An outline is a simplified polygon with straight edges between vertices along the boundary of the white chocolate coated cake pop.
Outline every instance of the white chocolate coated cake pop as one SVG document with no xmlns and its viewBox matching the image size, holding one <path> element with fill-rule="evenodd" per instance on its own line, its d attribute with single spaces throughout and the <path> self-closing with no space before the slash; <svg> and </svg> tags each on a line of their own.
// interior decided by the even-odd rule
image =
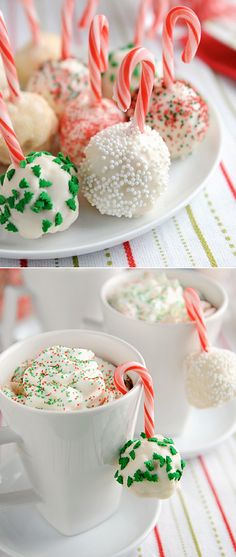
<svg viewBox="0 0 236 557">
<path fill-rule="evenodd" d="M 173 440 L 162 435 L 158 434 L 151 438 L 147 438 L 145 434 L 141 433 L 141 439 L 129 440 L 120 451 L 119 468 L 115 475 L 117 482 L 128 488 L 138 496 L 162 499 L 166 499 L 172 496 L 179 486 L 185 464 L 174 444 Z"/>
<path fill-rule="evenodd" d="M 21 92 L 20 96 L 12 101 L 6 99 L 6 106 L 21 147 L 25 155 L 32 151 L 39 150 L 50 149 L 52 141 L 58 129 L 58 121 L 54 112 L 42 96 L 33 93 L 25 92 Z M 0 136 L 0 162 L 5 165 L 9 164 L 10 160 L 9 153 L 2 136 Z"/>
<path fill-rule="evenodd" d="M 81 166 L 81 183 L 83 193 L 92 206 L 94 206 L 103 214 L 129 218 L 141 216 L 154 208 L 160 195 L 166 190 L 168 184 L 170 160 L 168 149 L 161 137 L 156 131 L 146 126 L 144 135 L 134 124 L 122 123 L 103 130 L 91 139 L 85 151 L 85 159 Z"/>
<path fill-rule="evenodd" d="M 40 32 L 39 37 L 39 41 L 36 43 L 32 40 L 25 45 L 16 53 L 15 60 L 20 83 L 23 89 L 25 88 L 33 72 L 46 62 L 50 60 L 59 60 L 61 52 L 61 40 L 59 36 L 55 34 L 44 32 Z"/>
<path fill-rule="evenodd" d="M 81 92 L 88 88 L 88 68 L 81 62 L 73 58 L 67 58 L 69 59 L 54 61 L 49 61 L 42 65 L 40 69 L 36 70 L 32 75 L 27 86 L 27 90 L 42 95 L 48 102 L 55 112 L 59 116 L 64 112 L 66 104 L 79 96 Z"/>
<path fill-rule="evenodd" d="M 185 360 L 185 383 L 188 402 L 195 407 L 200 408 L 206 408 L 215 407 L 233 399 L 236 397 L 236 354 L 228 350 L 210 347 L 208 351 L 195 352 L 187 356 Z"/>
<path fill-rule="evenodd" d="M 77 175 L 77 169 L 68 157 L 64 157 L 60 152 L 56 158 L 48 152 L 34 152 L 21 161 L 18 167 L 11 165 L 5 175 L 1 175 L 0 186 L 0 224 L 9 232 L 17 233 L 24 238 L 31 239 L 39 238 L 45 234 L 60 232 L 68 229 L 77 218 L 79 206 L 77 197 L 79 186 Z"/>
</svg>

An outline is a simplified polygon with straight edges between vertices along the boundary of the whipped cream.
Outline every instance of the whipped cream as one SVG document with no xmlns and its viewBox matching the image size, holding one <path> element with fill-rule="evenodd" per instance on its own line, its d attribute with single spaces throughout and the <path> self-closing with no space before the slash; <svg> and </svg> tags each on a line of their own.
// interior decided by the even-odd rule
<svg viewBox="0 0 236 557">
<path fill-rule="evenodd" d="M 3 392 L 12 399 L 25 405 L 40 409 L 71 411 L 81 409 L 96 407 L 112 401 L 122 396 L 115 386 L 113 380 L 115 368 L 112 364 L 99 358 L 90 350 L 79 348 L 69 348 L 62 346 L 53 346 L 41 352 L 34 360 L 25 362 L 16 369 L 9 384 L 3 387 Z"/>
<path fill-rule="evenodd" d="M 190 321 L 185 307 L 185 303 L 183 295 L 183 288 L 177 279 L 170 279 L 163 273 L 144 272 L 137 277 L 132 281 L 124 282 L 109 299 L 110 305 L 119 312 L 129 317 L 136 319 L 154 323 L 159 321 L 172 323 L 185 322 Z M 203 300 L 201 303 L 205 315 L 208 316 L 217 310 L 208 302 Z"/>
</svg>

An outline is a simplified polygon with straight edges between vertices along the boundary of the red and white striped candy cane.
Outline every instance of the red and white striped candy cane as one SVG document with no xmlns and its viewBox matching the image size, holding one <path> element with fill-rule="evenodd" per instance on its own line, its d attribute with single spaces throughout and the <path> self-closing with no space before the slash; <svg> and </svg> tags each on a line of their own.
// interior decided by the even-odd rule
<svg viewBox="0 0 236 557">
<path fill-rule="evenodd" d="M 89 27 L 91 23 L 96 10 L 99 4 L 99 0 L 87 0 L 87 3 L 84 10 L 82 15 L 78 23 L 78 27 L 81 28 L 85 28 Z"/>
<path fill-rule="evenodd" d="M 200 299 L 196 291 L 192 288 L 187 288 L 184 292 L 184 298 L 187 312 L 191 320 L 196 323 L 197 330 L 202 348 L 206 353 L 209 349 L 209 342 L 207 333 L 207 329 L 204 317 L 203 309 L 202 308 Z"/>
<path fill-rule="evenodd" d="M 147 34 L 149 38 L 153 38 L 158 30 L 160 26 L 163 22 L 166 14 L 168 10 L 168 0 L 152 0 L 153 11 L 154 17 L 153 22 Z"/>
<path fill-rule="evenodd" d="M 89 48 L 88 63 L 91 89 L 93 102 L 100 102 L 102 98 L 102 87 L 101 72 L 106 71 L 108 63 L 108 53 L 109 31 L 109 26 L 107 18 L 103 15 L 96 15 L 91 24 L 89 34 Z"/>
<path fill-rule="evenodd" d="M 62 39 L 61 53 L 62 61 L 71 57 L 72 34 L 73 30 L 73 15 L 75 4 L 75 0 L 64 0 L 62 8 L 62 32 L 61 41 Z"/>
<path fill-rule="evenodd" d="M 7 110 L 2 94 L 0 92 L 0 131 L 8 148 L 9 153 L 12 163 L 16 166 L 18 166 L 21 160 L 25 158 L 18 141 L 9 116 Z"/>
<path fill-rule="evenodd" d="M 39 44 L 40 40 L 40 26 L 38 16 L 36 9 L 34 0 L 22 0 L 22 1 L 31 31 L 32 36 L 34 44 Z"/>
<path fill-rule="evenodd" d="M 154 423 L 154 391 L 152 378 L 149 371 L 145 367 L 138 363 L 134 362 L 128 362 L 119 366 L 115 369 L 114 376 L 114 382 L 116 387 L 122 394 L 126 394 L 128 390 L 124 382 L 124 376 L 129 372 L 134 372 L 138 374 L 143 384 L 144 390 L 144 426 L 145 432 L 148 438 L 153 437 L 155 432 Z"/>
<path fill-rule="evenodd" d="M 143 40 L 145 23 L 147 15 L 148 9 L 153 6 L 152 5 L 152 0 L 141 0 L 136 21 L 135 30 L 134 41 L 134 45 L 137 46 L 141 46 Z"/>
<path fill-rule="evenodd" d="M 117 101 L 119 107 L 123 112 L 127 111 L 131 103 L 131 94 L 130 89 L 133 72 L 138 63 L 142 63 L 142 70 L 139 90 L 134 113 L 134 117 L 139 128 L 142 133 L 144 132 L 145 120 L 148 110 L 155 74 L 155 64 L 154 57 L 148 49 L 141 47 L 135 47 L 126 55 L 121 64 L 114 88 L 114 94 L 113 98 Z"/>
<path fill-rule="evenodd" d="M 16 69 L 15 62 L 12 49 L 10 42 L 3 15 L 0 10 L 0 53 L 2 57 L 3 62 L 10 91 L 10 95 L 12 100 L 16 99 L 20 97 L 20 87 Z"/>
<path fill-rule="evenodd" d="M 177 6 L 170 10 L 164 22 L 162 37 L 163 53 L 163 64 L 164 82 L 167 87 L 171 87 L 175 80 L 174 73 L 174 48 L 173 44 L 174 40 L 173 36 L 176 23 L 179 19 L 183 19 L 187 26 L 188 30 L 188 38 L 182 55 L 182 59 L 185 63 L 189 63 L 195 56 L 201 37 L 201 25 L 197 16 L 190 8 L 183 6 Z"/>
</svg>

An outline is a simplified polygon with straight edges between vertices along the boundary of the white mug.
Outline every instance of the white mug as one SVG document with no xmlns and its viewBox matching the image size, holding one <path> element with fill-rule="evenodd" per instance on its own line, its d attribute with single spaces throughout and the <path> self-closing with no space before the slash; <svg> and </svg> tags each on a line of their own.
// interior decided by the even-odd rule
<svg viewBox="0 0 236 557">
<path fill-rule="evenodd" d="M 171 436 L 180 436 L 184 429 L 190 410 L 185 393 L 183 366 L 183 360 L 188 353 L 199 349 L 199 341 L 195 326 L 192 322 L 182 323 L 150 323 L 128 317 L 119 312 L 110 305 L 109 300 L 118 287 L 128 281 L 132 281 L 144 271 L 139 270 L 130 272 L 125 272 L 107 281 L 101 289 L 101 299 L 105 323 L 105 329 L 111 333 L 125 339 L 129 342 L 134 343 L 143 355 L 153 378 L 156 399 L 155 412 L 155 419 L 158 426 L 158 431 Z M 169 270 L 165 273 L 172 278 L 177 278 L 184 287 L 193 287 L 200 291 L 207 300 L 217 307 L 216 313 L 206 319 L 208 335 L 211 343 L 215 341 L 221 328 L 223 316 L 227 306 L 227 295 L 224 289 L 216 282 L 196 271 Z"/>
<path fill-rule="evenodd" d="M 32 490 L 0 495 L 0 505 L 12 503 L 17 503 L 35 500 L 38 510 L 51 525 L 64 535 L 74 535 L 95 527 L 116 511 L 120 500 L 121 488 L 114 479 L 119 450 L 126 440 L 133 437 L 142 391 L 142 385 L 135 375 L 131 374 L 134 386 L 126 395 L 115 401 L 96 408 L 68 412 L 37 409 L 23 405 L 12 400 L 0 390 L 0 403 L 6 427 L 0 427 L 0 445 L 12 442 L 16 443 L 20 457 L 32 486 Z M 0 355 L 0 381 L 2 386 L 9 380 L 17 366 L 25 360 L 35 357 L 41 350 L 53 345 L 62 345 L 70 347 L 80 347 L 90 349 L 97 355 L 116 365 L 134 360 L 144 364 L 144 360 L 137 350 L 122 340 L 103 333 L 81 330 L 67 330 L 44 333 L 28 339 L 14 345 Z"/>
<path fill-rule="evenodd" d="M 116 273 L 117 269 L 37 269 L 23 269 L 24 286 L 8 286 L 5 290 L 5 298 L 2 329 L 2 347 L 4 349 L 11 345 L 14 339 L 14 330 L 16 323 L 17 305 L 19 297 L 23 295 L 27 295 L 31 296 L 35 310 L 43 331 L 48 331 L 50 330 L 83 327 L 86 322 L 90 322 L 90 326 L 96 327 L 102 322 L 102 313 L 100 301 L 100 289 L 105 281 Z"/>
</svg>

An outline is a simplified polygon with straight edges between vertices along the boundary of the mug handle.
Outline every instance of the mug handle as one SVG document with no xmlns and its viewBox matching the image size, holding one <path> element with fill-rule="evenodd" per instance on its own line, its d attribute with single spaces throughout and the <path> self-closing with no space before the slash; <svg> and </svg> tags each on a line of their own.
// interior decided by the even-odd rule
<svg viewBox="0 0 236 557">
<path fill-rule="evenodd" d="M 23 285 L 16 286 L 6 285 L 4 292 L 4 299 L 2 321 L 2 329 L 1 338 L 2 350 L 6 349 L 14 342 L 13 332 L 17 322 L 17 314 L 18 302 L 19 298 L 23 295 L 29 295 L 28 289 Z"/>
<path fill-rule="evenodd" d="M 12 492 L 0 493 L 0 507 L 3 507 L 11 505 L 16 505 L 38 503 L 40 502 L 40 499 L 32 488 Z M 6 445 L 11 443 L 15 443 L 17 444 L 21 442 L 21 438 L 15 433 L 7 426 L 2 426 L 0 429 L 0 445 Z"/>
</svg>

